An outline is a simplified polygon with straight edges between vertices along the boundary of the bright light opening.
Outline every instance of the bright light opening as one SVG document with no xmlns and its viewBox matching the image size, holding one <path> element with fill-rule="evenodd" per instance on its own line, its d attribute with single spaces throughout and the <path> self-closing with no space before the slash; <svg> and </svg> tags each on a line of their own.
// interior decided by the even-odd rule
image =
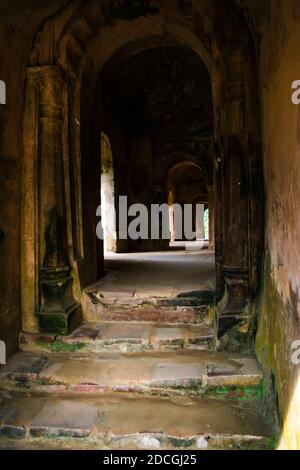
<svg viewBox="0 0 300 470">
<path fill-rule="evenodd" d="M 5 105 L 6 103 L 6 85 L 4 81 L 2 80 L 0 80 L 0 103 L 1 105 Z"/>
</svg>

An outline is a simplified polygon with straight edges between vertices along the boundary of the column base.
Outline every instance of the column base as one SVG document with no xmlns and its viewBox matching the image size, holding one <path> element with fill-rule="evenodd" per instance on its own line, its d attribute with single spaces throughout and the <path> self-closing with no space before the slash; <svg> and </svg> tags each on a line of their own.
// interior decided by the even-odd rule
<svg viewBox="0 0 300 470">
<path fill-rule="evenodd" d="M 40 331 L 44 333 L 50 333 L 54 334 L 67 335 L 80 325 L 82 319 L 81 312 L 81 308 L 79 304 L 75 302 L 72 293 L 72 279 L 69 266 L 59 268 L 43 268 L 40 273 L 40 282 L 42 294 L 42 307 L 38 314 Z"/>
<path fill-rule="evenodd" d="M 222 266 L 224 277 L 224 291 L 223 296 L 217 305 L 216 314 L 218 338 L 221 350 L 232 352 L 249 352 L 252 346 L 252 326 L 251 301 L 248 294 L 249 290 L 249 283 L 247 270 L 240 267 L 236 267 Z"/>
<path fill-rule="evenodd" d="M 41 333 L 49 333 L 63 335 L 68 335 L 81 324 L 82 316 L 81 318 L 80 304 L 75 304 L 64 312 L 48 313 L 42 312 L 38 313 L 39 323 Z"/>
<path fill-rule="evenodd" d="M 220 311 L 222 315 L 226 315 L 230 316 L 243 313 L 245 309 L 249 303 L 249 281 L 248 274 L 247 270 L 239 267 L 233 267 L 223 266 L 222 269 L 224 277 L 225 285 L 225 290 L 222 298 L 218 305 Z"/>
<path fill-rule="evenodd" d="M 226 315 L 220 315 L 217 320 L 218 325 L 217 326 L 218 334 L 219 350 L 234 353 L 249 353 L 253 352 L 254 345 L 253 320 L 251 316 L 243 315 L 230 316 Z"/>
</svg>

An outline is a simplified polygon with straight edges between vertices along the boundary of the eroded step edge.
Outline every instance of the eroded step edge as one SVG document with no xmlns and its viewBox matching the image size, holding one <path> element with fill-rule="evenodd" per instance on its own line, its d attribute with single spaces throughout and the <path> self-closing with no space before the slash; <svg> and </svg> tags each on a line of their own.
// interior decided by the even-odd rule
<svg viewBox="0 0 300 470">
<path fill-rule="evenodd" d="M 108 392 L 153 394 L 162 395 L 182 394 L 216 396 L 223 399 L 227 397 L 241 399 L 256 398 L 260 399 L 261 394 L 262 374 L 254 358 L 246 357 L 232 357 L 217 353 L 197 352 L 182 353 L 140 354 L 127 356 L 114 354 L 105 354 L 97 356 L 97 360 L 92 356 L 70 356 L 21 353 L 5 367 L 0 371 L 0 386 L 1 390 L 38 393 L 81 394 L 99 394 Z"/>
<path fill-rule="evenodd" d="M 126 353 L 131 352 L 161 350 L 196 349 L 197 350 L 214 350 L 216 337 L 213 329 L 204 324 L 194 325 L 182 325 L 142 323 L 115 322 L 107 323 L 102 322 L 97 324 L 93 323 L 89 323 L 83 324 L 69 336 L 61 336 L 42 334 L 31 334 L 21 333 L 20 338 L 20 349 L 23 351 L 44 351 L 65 352 L 88 351 L 96 353 L 106 352 L 105 351 Z"/>
<path fill-rule="evenodd" d="M 168 448 L 177 449 L 189 449 L 271 448 L 273 443 L 271 432 L 259 407 L 253 403 L 238 405 L 231 402 L 223 403 L 194 399 L 188 403 L 157 399 L 117 399 L 106 395 L 100 400 L 81 400 L 33 398 L 21 398 L 13 400 L 7 400 L 0 404 L 0 440 L 13 439 L 35 445 L 46 440 L 52 441 L 60 439 L 60 443 L 71 439 L 80 445 L 105 447 L 115 449 L 130 449 L 135 448 L 158 449 Z M 181 425 L 176 424 L 179 416 Z M 132 406 L 134 413 L 129 412 Z"/>
</svg>

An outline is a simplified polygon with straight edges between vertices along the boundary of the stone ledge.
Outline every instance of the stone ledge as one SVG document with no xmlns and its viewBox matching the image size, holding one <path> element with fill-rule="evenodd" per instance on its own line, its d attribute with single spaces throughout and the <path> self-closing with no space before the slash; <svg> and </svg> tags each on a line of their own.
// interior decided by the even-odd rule
<svg viewBox="0 0 300 470">
<path fill-rule="evenodd" d="M 239 404 L 229 401 L 224 402 L 194 398 L 183 398 L 171 399 L 131 397 L 118 397 L 111 395 L 105 395 L 100 398 L 82 398 L 78 400 L 38 397 L 24 397 L 5 400 L 0 406 L 0 415 L 3 408 L 10 409 L 14 417 L 10 422 L 10 428 L 14 430 L 9 436 L 5 431 L 7 424 L 0 420 L 0 448 L 10 439 L 8 447 L 33 448 L 37 446 L 41 448 L 48 443 L 59 448 L 70 445 L 76 448 L 91 448 L 95 447 L 113 449 L 196 449 L 200 450 L 211 449 L 226 449 L 269 448 L 271 444 L 270 433 L 267 420 L 263 416 L 260 404 L 251 402 Z M 17 433 L 19 429 L 23 430 L 22 436 Z"/>
<path fill-rule="evenodd" d="M 107 351 L 114 352 L 131 352 L 157 350 L 169 350 L 182 349 L 209 350 L 214 348 L 215 342 L 215 337 L 214 330 L 204 324 L 195 325 L 171 324 L 163 324 L 135 322 L 103 322 L 101 323 L 85 323 L 78 328 L 69 336 L 60 336 L 39 334 L 35 335 L 22 333 L 20 337 L 20 348 L 24 351 L 43 351 L 70 352 L 78 350 L 98 353 Z"/>
<path fill-rule="evenodd" d="M 151 394 L 204 394 L 212 389 L 220 387 L 239 388 L 256 388 L 260 386 L 262 375 L 257 363 L 253 357 L 233 355 L 204 351 L 182 351 L 175 352 L 153 352 L 126 354 L 107 353 L 95 354 L 78 353 L 68 354 L 47 354 L 19 353 L 0 371 L 0 387 L 3 389 L 24 391 L 34 393 L 44 392 L 48 393 L 75 394 L 84 393 L 97 394 L 110 391 L 123 392 L 135 392 Z"/>
</svg>

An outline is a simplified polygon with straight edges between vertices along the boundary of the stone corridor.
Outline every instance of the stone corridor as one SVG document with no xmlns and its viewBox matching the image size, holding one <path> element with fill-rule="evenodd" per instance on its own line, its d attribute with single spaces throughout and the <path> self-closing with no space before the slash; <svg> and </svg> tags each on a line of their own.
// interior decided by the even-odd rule
<svg viewBox="0 0 300 470">
<path fill-rule="evenodd" d="M 191 243 L 189 248 L 184 251 L 180 249 L 161 252 L 117 254 L 115 253 L 110 253 L 105 256 L 105 267 L 106 275 L 101 281 L 86 290 L 96 290 L 98 287 L 104 297 L 109 297 L 112 292 L 119 296 L 142 298 L 153 297 L 176 297 L 181 294 L 196 291 L 215 291 L 215 265 L 214 252 L 207 250 L 198 250 L 193 248 L 193 243 Z"/>
<path fill-rule="evenodd" d="M 2 0 L 0 4 L 0 449 L 170 449 L 175 450 L 300 449 L 300 273 L 300 184 L 300 123 L 300 0 L 42 0 Z"/>
</svg>

